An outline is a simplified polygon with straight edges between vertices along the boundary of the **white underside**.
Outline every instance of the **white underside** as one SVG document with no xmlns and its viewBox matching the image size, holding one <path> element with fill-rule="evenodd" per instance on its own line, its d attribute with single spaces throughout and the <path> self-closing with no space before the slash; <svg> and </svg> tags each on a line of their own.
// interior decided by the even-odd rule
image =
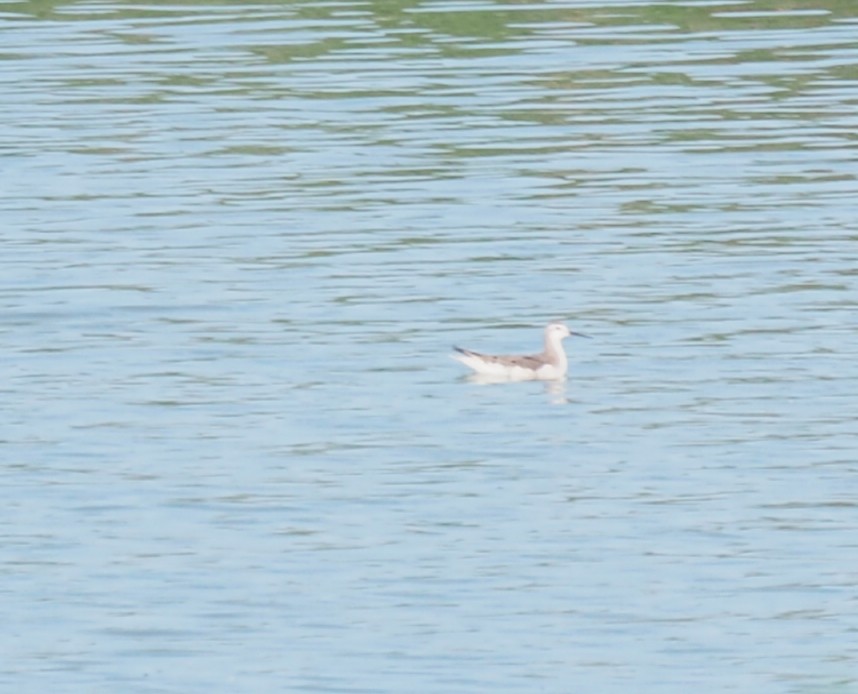
<svg viewBox="0 0 858 694">
<path fill-rule="evenodd" d="M 475 355 L 453 354 L 452 358 L 464 364 L 480 375 L 495 378 L 499 380 L 519 381 L 530 380 L 555 380 L 565 377 L 565 371 L 547 363 L 536 369 L 530 369 L 514 365 L 512 366 L 496 362 L 487 362 Z"/>
</svg>

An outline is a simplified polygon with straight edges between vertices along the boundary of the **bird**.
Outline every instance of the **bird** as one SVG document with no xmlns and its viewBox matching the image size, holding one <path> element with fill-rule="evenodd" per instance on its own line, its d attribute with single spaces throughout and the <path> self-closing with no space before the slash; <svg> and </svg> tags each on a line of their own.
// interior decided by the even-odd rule
<svg viewBox="0 0 858 694">
<path fill-rule="evenodd" d="M 590 337 L 581 333 L 571 331 L 563 322 L 553 321 L 544 328 L 544 348 L 541 353 L 530 355 L 489 355 L 454 346 L 455 353 L 451 357 L 469 367 L 480 376 L 509 380 L 557 380 L 565 377 L 568 367 L 568 361 L 562 345 L 562 340 L 569 336 Z"/>
</svg>

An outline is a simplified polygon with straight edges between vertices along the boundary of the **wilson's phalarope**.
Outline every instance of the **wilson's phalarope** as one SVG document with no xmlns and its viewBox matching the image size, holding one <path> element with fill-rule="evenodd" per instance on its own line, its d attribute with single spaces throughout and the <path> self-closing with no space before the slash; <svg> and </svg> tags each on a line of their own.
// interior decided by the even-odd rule
<svg viewBox="0 0 858 694">
<path fill-rule="evenodd" d="M 486 355 L 458 347 L 454 347 L 457 353 L 450 356 L 481 375 L 510 380 L 553 380 L 563 378 L 567 372 L 568 364 L 566 355 L 562 345 L 562 340 L 571 335 L 582 337 L 590 337 L 570 330 L 567 326 L 559 322 L 552 322 L 547 325 L 544 331 L 544 351 L 534 355 Z"/>
</svg>

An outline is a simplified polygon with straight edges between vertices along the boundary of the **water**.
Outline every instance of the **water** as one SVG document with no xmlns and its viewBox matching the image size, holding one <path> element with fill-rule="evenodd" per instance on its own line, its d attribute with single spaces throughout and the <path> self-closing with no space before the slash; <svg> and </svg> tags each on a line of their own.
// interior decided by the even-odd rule
<svg viewBox="0 0 858 694">
<path fill-rule="evenodd" d="M 2 534 L 0 599 L 5 617 L 0 682 L 9 691 L 235 692 L 687 692 L 857 693 L 855 621 L 856 442 L 855 253 L 857 16 L 852 0 L 651 3 L 578 1 L 522 3 L 420 1 L 148 4 L 1 2 L 0 70 L 2 262 Z M 473 385 L 446 356 L 451 342 L 496 352 L 537 347 L 542 323 L 560 317 L 597 339 L 571 342 L 572 374 L 565 384 Z"/>
</svg>

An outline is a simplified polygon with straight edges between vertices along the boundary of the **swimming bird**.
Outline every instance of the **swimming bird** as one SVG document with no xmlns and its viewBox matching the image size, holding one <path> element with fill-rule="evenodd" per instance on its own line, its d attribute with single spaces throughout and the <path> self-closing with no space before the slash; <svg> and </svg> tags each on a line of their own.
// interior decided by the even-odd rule
<svg viewBox="0 0 858 694">
<path fill-rule="evenodd" d="M 553 380 L 563 378 L 567 372 L 568 362 L 561 341 L 571 335 L 582 337 L 590 337 L 570 330 L 565 324 L 558 322 L 551 322 L 544 329 L 544 349 L 541 353 L 532 355 L 488 355 L 453 346 L 457 353 L 450 356 L 475 371 L 478 375 L 510 380 Z"/>
</svg>

